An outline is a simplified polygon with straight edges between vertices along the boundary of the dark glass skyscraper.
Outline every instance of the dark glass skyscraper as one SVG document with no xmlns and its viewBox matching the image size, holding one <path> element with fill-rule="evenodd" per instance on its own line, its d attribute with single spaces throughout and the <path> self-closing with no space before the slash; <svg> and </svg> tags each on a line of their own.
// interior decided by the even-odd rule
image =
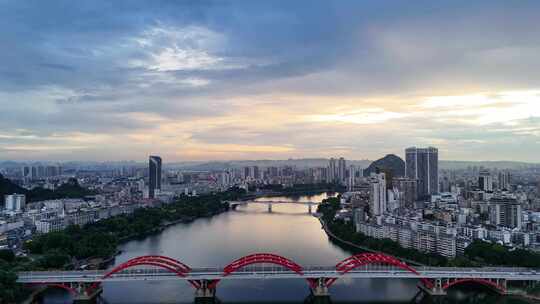
<svg viewBox="0 0 540 304">
<path fill-rule="evenodd" d="M 149 198 L 154 198 L 155 196 L 155 190 L 161 190 L 161 173 L 162 161 L 161 157 L 157 156 L 150 156 L 149 159 Z"/>
<path fill-rule="evenodd" d="M 438 193 L 438 149 L 434 148 L 435 147 L 421 148 L 412 147 L 406 149 L 406 177 L 417 181 L 418 199 L 424 199 L 430 196 L 430 195 Z"/>
</svg>

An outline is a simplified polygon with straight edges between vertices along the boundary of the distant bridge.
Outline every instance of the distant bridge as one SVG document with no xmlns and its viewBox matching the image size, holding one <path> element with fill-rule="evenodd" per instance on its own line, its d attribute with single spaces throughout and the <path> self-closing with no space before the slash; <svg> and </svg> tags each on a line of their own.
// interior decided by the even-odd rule
<svg viewBox="0 0 540 304">
<path fill-rule="evenodd" d="M 419 267 L 414 268 L 395 258 L 381 254 L 366 253 L 353 256 L 340 262 L 335 266 L 320 266 L 304 267 L 284 257 L 268 253 L 260 253 L 246 256 L 236 260 L 223 268 L 192 268 L 173 258 L 162 256 L 143 256 L 132 259 L 108 270 L 19 272 L 18 283 L 62 288 L 73 294 L 75 300 L 89 300 L 98 296 L 102 291 L 102 282 L 158 281 L 169 280 L 185 281 L 194 286 L 196 301 L 204 302 L 215 297 L 216 289 L 221 280 L 273 279 L 283 279 L 302 278 L 306 280 L 313 296 L 318 297 L 329 297 L 329 289 L 339 278 L 372 279 L 376 278 L 393 279 L 418 279 L 421 290 L 431 295 L 445 295 L 447 290 L 453 286 L 469 283 L 483 285 L 500 294 L 510 294 L 507 287 L 507 281 L 519 281 L 540 282 L 540 274 L 535 269 L 521 268 L 465 268 Z"/>
<path fill-rule="evenodd" d="M 230 201 L 228 202 L 230 209 L 234 209 L 238 206 L 242 205 L 255 204 L 263 204 L 268 206 L 268 212 L 272 212 L 272 205 L 288 204 L 303 205 L 308 206 L 308 212 L 312 214 L 312 207 L 320 204 L 319 202 L 305 201 L 281 201 L 275 200 L 277 201 L 265 200 L 266 201 L 260 200 L 248 200 L 244 201 Z"/>
</svg>

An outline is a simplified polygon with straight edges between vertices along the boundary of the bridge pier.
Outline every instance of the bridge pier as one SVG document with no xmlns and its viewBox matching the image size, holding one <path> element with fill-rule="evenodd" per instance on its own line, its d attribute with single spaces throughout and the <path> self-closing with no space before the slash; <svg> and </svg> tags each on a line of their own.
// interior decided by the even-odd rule
<svg viewBox="0 0 540 304">
<path fill-rule="evenodd" d="M 194 303 L 197 304 L 212 304 L 217 303 L 215 295 L 215 290 L 207 289 L 199 289 L 195 291 L 195 296 Z"/>
<path fill-rule="evenodd" d="M 218 303 L 216 296 L 216 285 L 218 281 L 214 280 L 199 280 L 195 281 L 189 281 L 196 289 L 195 293 L 195 297 L 194 304 L 211 304 Z"/>
<path fill-rule="evenodd" d="M 328 284 L 331 279 L 323 278 L 316 278 L 312 279 L 309 279 L 310 285 L 310 295 L 306 301 L 306 302 L 316 304 L 326 304 L 331 303 L 329 289 L 329 284 Z"/>
<path fill-rule="evenodd" d="M 77 304 L 96 303 L 97 298 L 103 291 L 101 284 L 96 286 L 92 283 L 77 283 L 77 287 L 74 289 L 77 291 L 77 295 L 74 298 L 72 303 Z"/>
<path fill-rule="evenodd" d="M 433 286 L 431 288 L 427 287 L 423 284 L 419 284 L 418 287 L 421 290 L 426 294 L 430 296 L 434 296 L 438 297 L 441 296 L 445 296 L 448 294 L 447 293 L 443 286 L 444 286 L 443 281 L 442 279 L 436 279 L 434 282 Z"/>
</svg>

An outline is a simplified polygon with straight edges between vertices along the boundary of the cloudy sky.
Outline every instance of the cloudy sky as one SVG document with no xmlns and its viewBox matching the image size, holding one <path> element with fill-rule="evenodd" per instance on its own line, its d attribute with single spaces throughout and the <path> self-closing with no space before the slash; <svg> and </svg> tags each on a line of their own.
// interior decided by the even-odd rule
<svg viewBox="0 0 540 304">
<path fill-rule="evenodd" d="M 374 159 L 388 153 L 402 154 L 405 146 L 438 146 L 442 159 L 465 160 L 514 160 L 540 162 L 540 1 L 311 1 L 40 1 L 0 0 L 0 160 L 145 160 L 148 154 L 160 154 L 167 161 L 227 159 L 273 159 L 342 156 L 352 159 Z"/>
</svg>

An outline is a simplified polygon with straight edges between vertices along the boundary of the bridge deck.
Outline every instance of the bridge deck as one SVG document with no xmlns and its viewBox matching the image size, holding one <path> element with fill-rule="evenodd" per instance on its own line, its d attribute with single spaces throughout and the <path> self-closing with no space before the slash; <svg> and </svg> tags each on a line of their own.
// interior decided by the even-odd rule
<svg viewBox="0 0 540 304">
<path fill-rule="evenodd" d="M 383 278 L 412 279 L 425 278 L 429 279 L 446 278 L 506 279 L 506 280 L 525 281 L 531 280 L 540 281 L 540 273 L 533 269 L 519 268 L 447 268 L 425 267 L 416 269 L 420 275 L 415 274 L 405 270 L 382 267 L 369 267 L 365 269 L 358 269 L 342 275 L 336 271 L 334 267 L 312 267 L 304 269 L 302 278 L 333 278 L 339 277 L 350 278 Z M 168 280 L 210 280 L 219 279 L 223 280 L 244 279 L 282 279 L 301 278 L 298 273 L 278 267 L 251 266 L 223 277 L 223 268 L 194 268 L 186 277 L 180 277 L 171 271 L 147 267 L 143 268 L 124 270 L 113 275 L 106 281 L 129 281 L 140 280 L 145 281 Z M 106 270 L 90 270 L 86 271 L 58 271 L 24 272 L 18 273 L 18 283 L 80 282 L 98 282 L 106 274 Z"/>
</svg>

